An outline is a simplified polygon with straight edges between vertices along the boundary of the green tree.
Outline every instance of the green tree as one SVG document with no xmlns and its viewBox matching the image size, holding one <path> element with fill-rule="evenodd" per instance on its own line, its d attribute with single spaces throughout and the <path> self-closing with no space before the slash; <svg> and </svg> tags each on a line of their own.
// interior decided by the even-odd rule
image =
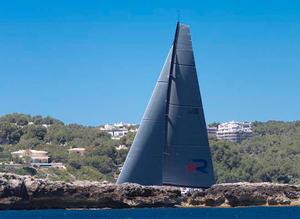
<svg viewBox="0 0 300 219">
<path fill-rule="evenodd" d="M 7 144 L 5 143 L 12 144 L 17 144 L 20 139 L 23 133 L 21 128 L 20 128 L 16 125 L 12 123 L 6 122 L 0 122 L 0 144 Z"/>
</svg>

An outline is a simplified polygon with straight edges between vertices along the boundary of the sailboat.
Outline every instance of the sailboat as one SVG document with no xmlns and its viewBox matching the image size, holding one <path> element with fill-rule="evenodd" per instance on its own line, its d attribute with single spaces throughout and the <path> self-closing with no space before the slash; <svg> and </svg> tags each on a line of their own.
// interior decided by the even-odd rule
<svg viewBox="0 0 300 219">
<path fill-rule="evenodd" d="M 205 188 L 210 186 L 215 183 L 212 161 L 202 103 L 197 76 L 192 46 L 190 30 L 187 25 L 177 22 L 174 41 L 169 52 L 147 107 L 144 114 L 137 133 L 127 156 L 120 174 L 117 180 L 117 184 L 126 183 L 137 183 L 143 185 L 168 185 L 186 187 L 198 187 Z"/>
</svg>

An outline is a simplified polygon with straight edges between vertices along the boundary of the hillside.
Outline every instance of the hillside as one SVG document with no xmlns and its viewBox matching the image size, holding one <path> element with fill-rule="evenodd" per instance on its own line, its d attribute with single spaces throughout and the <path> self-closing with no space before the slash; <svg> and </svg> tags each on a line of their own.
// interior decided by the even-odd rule
<svg viewBox="0 0 300 219">
<path fill-rule="evenodd" d="M 300 184 L 300 121 L 291 122 L 269 121 L 267 122 L 255 122 L 252 124 L 253 130 L 253 138 L 246 140 L 239 144 L 235 144 L 227 141 L 222 141 L 215 139 L 210 139 L 210 144 L 212 149 L 214 165 L 218 182 L 236 182 L 240 181 L 261 182 L 274 182 L 296 184 Z"/>
<path fill-rule="evenodd" d="M 50 117 L 32 116 L 21 114 L 11 114 L 0 117 L 0 171 L 5 172 L 11 172 L 21 174 L 30 174 L 40 178 L 47 178 L 53 180 L 59 180 L 72 181 L 76 179 L 81 180 L 88 180 L 109 181 L 114 182 L 119 172 L 118 167 L 120 167 L 124 161 L 127 153 L 127 149 L 116 150 L 116 147 L 121 144 L 131 145 L 134 136 L 131 134 L 119 140 L 112 140 L 109 134 L 101 130 L 97 127 L 91 127 L 74 124 L 65 125 L 64 123 L 56 119 Z M 300 121 L 290 122 L 268 121 L 270 122 L 253 122 L 254 137 L 239 144 L 218 140 L 214 138 L 210 138 L 210 142 L 217 181 L 219 182 L 234 182 L 243 181 L 260 182 L 264 181 L 271 182 L 278 182 L 294 184 L 300 183 Z M 24 149 L 46 150 L 52 162 L 62 163 L 66 168 L 39 168 L 31 167 L 27 161 L 18 161 L 19 165 L 8 164 L 13 160 L 11 152 Z M 85 148 L 85 155 L 69 153 L 68 149 L 80 147 Z"/>
</svg>

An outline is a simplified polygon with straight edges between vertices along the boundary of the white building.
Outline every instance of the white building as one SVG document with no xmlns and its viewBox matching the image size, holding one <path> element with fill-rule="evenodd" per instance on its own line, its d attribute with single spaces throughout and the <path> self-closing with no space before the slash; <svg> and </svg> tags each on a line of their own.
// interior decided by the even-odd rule
<svg viewBox="0 0 300 219">
<path fill-rule="evenodd" d="M 24 161 L 25 161 L 27 157 L 29 159 L 31 163 L 48 163 L 49 161 L 49 156 L 47 156 L 48 151 L 43 151 L 33 150 L 27 149 L 29 150 L 21 150 L 13 152 L 11 154 L 13 158 L 18 158 Z"/>
<path fill-rule="evenodd" d="M 100 127 L 100 130 L 106 131 L 111 130 L 115 129 L 114 128 L 114 126 L 109 124 L 106 124 L 102 127 Z"/>
<path fill-rule="evenodd" d="M 240 142 L 244 140 L 253 136 L 253 134 L 251 124 L 250 122 L 243 122 L 229 121 L 231 122 L 220 123 L 222 124 L 218 125 L 217 138 L 219 139 L 228 140 L 234 142 Z"/>
<path fill-rule="evenodd" d="M 120 145 L 115 147 L 117 151 L 118 150 L 127 149 L 128 148 L 127 145 L 123 144 Z"/>
<path fill-rule="evenodd" d="M 208 135 L 211 136 L 215 136 L 216 138 L 217 134 L 218 128 L 217 126 L 208 126 L 207 129 Z"/>
<path fill-rule="evenodd" d="M 112 139 L 119 139 L 127 135 L 128 132 L 136 132 L 137 130 L 137 128 L 133 128 L 135 129 L 131 128 L 136 125 L 132 124 L 120 122 L 121 123 L 107 124 L 103 125 L 105 126 L 100 127 L 100 130 L 104 131 L 108 131 L 106 132 L 111 135 Z"/>
<path fill-rule="evenodd" d="M 113 130 L 108 132 L 112 137 L 112 139 L 119 139 L 125 136 L 128 132 L 128 130 L 124 129 L 121 129 L 117 130 Z"/>
</svg>

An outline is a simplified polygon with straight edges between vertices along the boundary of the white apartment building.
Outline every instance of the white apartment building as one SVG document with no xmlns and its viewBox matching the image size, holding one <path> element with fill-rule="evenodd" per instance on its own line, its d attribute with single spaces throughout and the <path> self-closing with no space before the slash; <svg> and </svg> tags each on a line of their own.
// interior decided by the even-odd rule
<svg viewBox="0 0 300 219">
<path fill-rule="evenodd" d="M 218 127 L 216 126 L 208 126 L 207 129 L 208 135 L 211 136 L 215 136 L 216 137 L 218 129 Z"/>
<path fill-rule="evenodd" d="M 116 129 L 118 130 L 113 130 L 107 132 L 112 136 L 112 139 L 119 139 L 125 136 L 129 131 L 126 129 Z"/>
<path fill-rule="evenodd" d="M 251 126 L 251 122 L 243 122 L 229 121 L 231 122 L 220 123 L 222 124 L 218 125 L 217 138 L 220 139 L 227 140 L 238 143 L 244 140 L 253 136 L 252 128 Z"/>
<path fill-rule="evenodd" d="M 137 130 L 137 128 L 133 129 L 132 127 L 136 125 L 134 124 L 127 123 L 119 122 L 121 123 L 107 124 L 103 125 L 105 126 L 100 127 L 100 130 L 107 131 L 107 133 L 111 135 L 112 139 L 119 139 L 127 135 L 128 132 L 136 132 Z"/>
</svg>

